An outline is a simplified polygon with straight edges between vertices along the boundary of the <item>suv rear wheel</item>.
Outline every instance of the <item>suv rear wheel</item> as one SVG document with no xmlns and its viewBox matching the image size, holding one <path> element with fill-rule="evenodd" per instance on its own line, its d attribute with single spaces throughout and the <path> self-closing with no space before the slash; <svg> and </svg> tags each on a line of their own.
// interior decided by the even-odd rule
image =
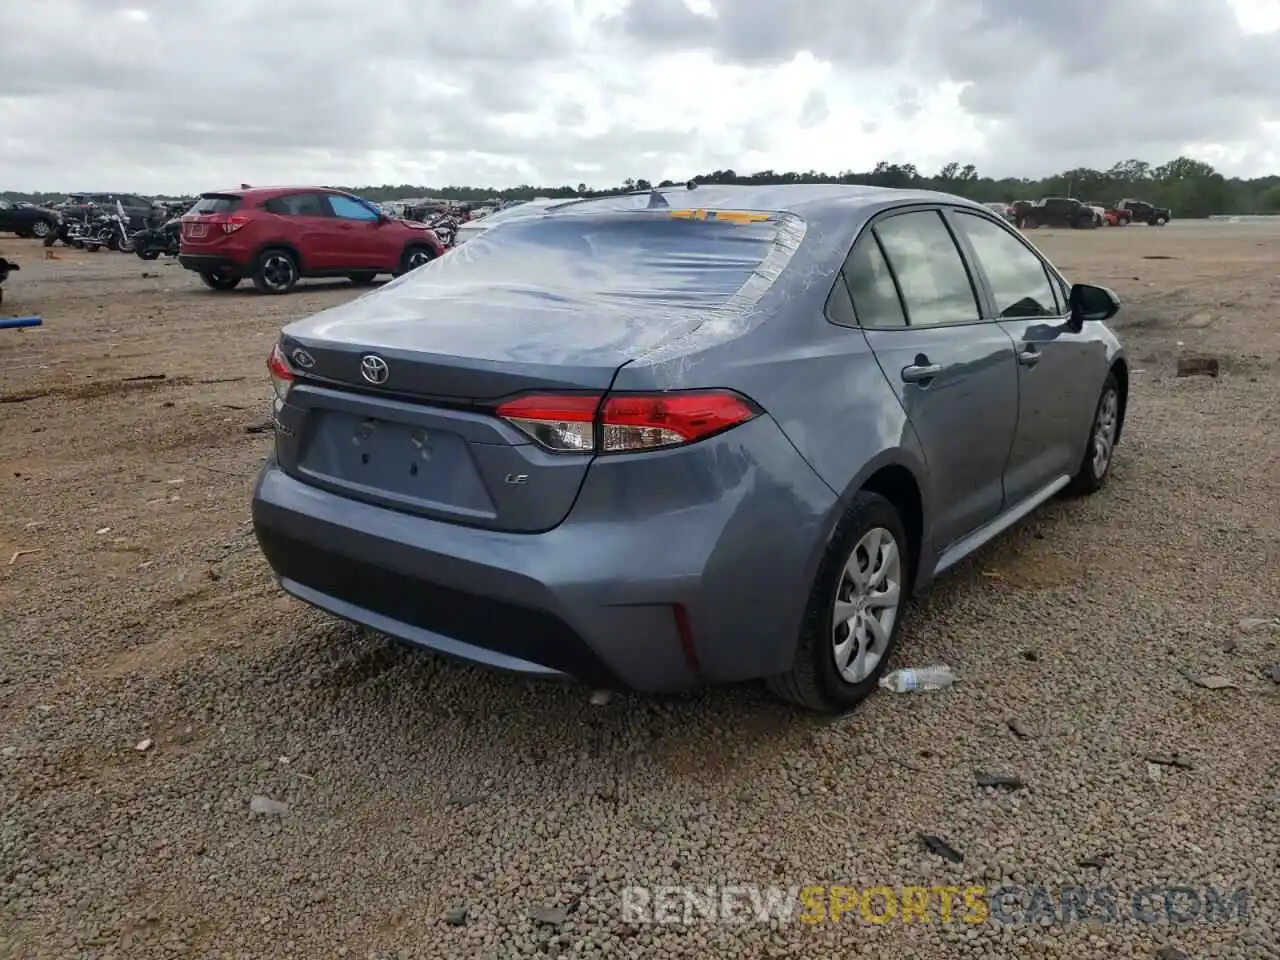
<svg viewBox="0 0 1280 960">
<path fill-rule="evenodd" d="M 289 251 L 282 249 L 271 249 L 263 251 L 259 256 L 253 275 L 254 286 L 261 292 L 272 294 L 283 294 L 289 292 L 296 284 L 299 278 L 299 269 L 295 258 Z"/>
<path fill-rule="evenodd" d="M 225 269 L 203 271 L 200 274 L 202 281 L 213 290 L 226 291 L 233 289 L 239 284 L 241 277 L 237 274 Z"/>
<path fill-rule="evenodd" d="M 796 704 L 816 711 L 837 712 L 849 709 L 874 691 L 898 639 L 909 589 L 911 563 L 909 543 L 899 513 L 885 497 L 862 490 L 853 499 L 825 553 L 809 599 L 793 664 L 789 672 L 767 680 L 771 692 Z"/>
</svg>

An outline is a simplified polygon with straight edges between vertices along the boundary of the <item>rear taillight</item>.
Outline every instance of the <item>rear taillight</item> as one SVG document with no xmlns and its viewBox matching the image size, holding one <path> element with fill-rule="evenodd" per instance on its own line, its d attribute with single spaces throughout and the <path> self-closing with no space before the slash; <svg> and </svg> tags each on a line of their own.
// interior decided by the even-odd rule
<svg viewBox="0 0 1280 960">
<path fill-rule="evenodd" d="M 272 349 L 267 360 L 267 365 L 275 394 L 280 400 L 284 401 L 295 379 L 294 374 L 278 343 Z"/>
<path fill-rule="evenodd" d="M 223 214 L 210 216 L 207 223 L 216 230 L 220 229 L 225 234 L 231 234 L 249 222 L 250 218 L 246 215 L 235 214 L 231 215 Z"/>
<path fill-rule="evenodd" d="M 725 389 L 676 392 L 596 395 L 570 394 L 539 394 L 516 397 L 499 405 L 496 413 L 549 451 L 564 453 L 616 453 L 662 449 L 696 442 L 757 417 L 761 411 L 746 398 Z"/>
</svg>

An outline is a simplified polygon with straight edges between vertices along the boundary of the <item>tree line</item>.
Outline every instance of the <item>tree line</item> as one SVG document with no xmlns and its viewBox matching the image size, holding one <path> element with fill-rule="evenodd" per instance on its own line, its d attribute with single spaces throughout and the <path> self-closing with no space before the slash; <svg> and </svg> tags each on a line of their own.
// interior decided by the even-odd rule
<svg viewBox="0 0 1280 960">
<path fill-rule="evenodd" d="M 691 179 L 700 184 L 838 183 L 940 190 L 981 202 L 1007 202 L 1059 195 L 1108 204 L 1124 198 L 1140 199 L 1172 210 L 1176 218 L 1194 218 L 1212 215 L 1280 214 L 1280 174 L 1251 179 L 1227 178 L 1207 163 L 1186 156 L 1158 165 L 1135 159 L 1120 162 L 1105 170 L 1076 168 L 1042 179 L 985 177 L 972 164 L 948 163 L 932 175 L 921 171 L 913 164 L 880 162 L 870 171 L 846 171 L 839 173 L 761 171 L 744 175 L 730 169 L 697 175 Z M 432 187 L 404 184 L 344 188 L 371 201 L 380 202 L 416 197 L 434 197 L 458 201 L 525 200 L 538 196 L 557 198 L 610 195 L 639 189 L 674 186 L 682 182 L 666 180 L 653 184 L 642 178 L 629 178 L 614 187 L 596 190 L 585 185 L 538 186 L 526 184 L 503 189 L 462 186 Z M 52 202 L 65 196 L 57 193 L 5 193 L 0 198 L 33 202 Z"/>
</svg>

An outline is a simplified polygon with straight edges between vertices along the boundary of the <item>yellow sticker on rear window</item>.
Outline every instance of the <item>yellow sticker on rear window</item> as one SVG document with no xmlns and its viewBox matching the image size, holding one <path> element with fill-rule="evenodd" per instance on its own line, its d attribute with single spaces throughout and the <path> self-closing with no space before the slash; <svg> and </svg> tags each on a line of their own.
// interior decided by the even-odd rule
<svg viewBox="0 0 1280 960">
<path fill-rule="evenodd" d="M 690 209 L 672 210 L 669 215 L 673 218 L 697 220 L 706 220 L 711 219 L 739 224 L 747 224 L 766 221 L 771 216 L 767 213 L 746 211 L 722 210 L 709 210 L 701 209 Z"/>
</svg>

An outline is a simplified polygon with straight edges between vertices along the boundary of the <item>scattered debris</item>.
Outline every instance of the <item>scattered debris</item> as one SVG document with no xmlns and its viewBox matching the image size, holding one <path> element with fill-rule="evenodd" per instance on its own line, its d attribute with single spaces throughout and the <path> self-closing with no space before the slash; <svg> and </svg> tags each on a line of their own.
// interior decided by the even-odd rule
<svg viewBox="0 0 1280 960">
<path fill-rule="evenodd" d="M 1261 672 L 1263 677 L 1271 680 L 1276 683 L 1280 683 L 1280 661 L 1264 668 Z"/>
<path fill-rule="evenodd" d="M 7 758 L 11 758 L 16 756 L 18 752 L 18 748 L 14 746 L 7 746 L 0 750 L 0 756 Z"/>
<path fill-rule="evenodd" d="M 459 809 L 464 809 L 467 807 L 484 802 L 488 798 L 482 794 L 453 794 L 447 798 L 445 802 L 446 806 Z"/>
<path fill-rule="evenodd" d="M 1021 651 L 1020 655 L 1023 659 L 1029 662 L 1039 662 L 1039 653 L 1033 650 Z"/>
<path fill-rule="evenodd" d="M 597 689 L 591 693 L 589 702 L 593 706 L 604 706 L 610 704 L 612 697 L 612 692 L 604 689 Z"/>
<path fill-rule="evenodd" d="M 1191 682 L 1206 689 L 1213 690 L 1228 689 L 1226 688 L 1238 689 L 1238 685 L 1229 679 L 1219 675 L 1201 674 L 1191 671 L 1184 671 L 1184 676 Z"/>
<path fill-rule="evenodd" d="M 544 906 L 537 906 L 531 913 L 531 919 L 538 924 L 558 927 L 564 924 L 568 918 L 568 911 L 565 907 Z"/>
<path fill-rule="evenodd" d="M 1178 358 L 1176 373 L 1176 377 L 1207 376 L 1215 378 L 1219 377 L 1219 362 L 1217 358 L 1194 357 Z"/>
<path fill-rule="evenodd" d="M 1000 774 L 993 774 L 975 771 L 974 776 L 978 787 L 1014 790 L 1024 789 L 1027 785 L 1022 779 L 1014 775 Z"/>
<path fill-rule="evenodd" d="M 22 549 L 14 551 L 8 562 L 7 566 L 13 566 L 19 558 L 23 556 L 36 554 L 41 551 L 37 549 Z"/>
<path fill-rule="evenodd" d="M 154 743 L 152 739 L 148 738 L 137 743 L 134 748 L 137 752 L 145 752 L 149 750 L 153 747 Z"/>
<path fill-rule="evenodd" d="M 1144 757 L 1147 763 L 1165 767 L 1171 767 L 1184 770 L 1194 770 L 1194 765 L 1183 759 L 1176 753 L 1174 754 L 1156 754 L 1148 755 Z"/>
<path fill-rule="evenodd" d="M 1166 945 L 1158 950 L 1155 955 L 1158 960 L 1189 960 L 1188 954 L 1176 947 L 1171 945 Z"/>
<path fill-rule="evenodd" d="M 1222 642 L 1221 647 L 1222 651 L 1226 653 L 1232 653 L 1238 646 L 1238 641 L 1234 638 L 1227 638 Z"/>
<path fill-rule="evenodd" d="M 105 535 L 111 532 L 112 528 L 110 527 L 103 527 L 96 530 L 96 535 Z"/>
<path fill-rule="evenodd" d="M 160 373 L 158 374 L 147 374 L 121 378 L 121 382 L 136 382 L 159 381 L 167 379 L 167 374 Z"/>
<path fill-rule="evenodd" d="M 920 668 L 906 668 L 898 669 L 882 677 L 878 682 L 879 688 L 895 693 L 939 691 L 950 686 L 957 680 L 948 665 L 932 665 Z"/>
<path fill-rule="evenodd" d="M 444 919 L 445 923 L 451 926 L 465 926 L 468 916 L 468 911 L 466 907 L 456 907 L 445 910 Z"/>
<path fill-rule="evenodd" d="M 1147 775 L 1149 779 L 1154 782 L 1159 782 L 1163 776 L 1163 768 L 1159 765 L 1147 761 L 1146 766 Z"/>
<path fill-rule="evenodd" d="M 1082 868 L 1097 869 L 1103 869 L 1110 854 L 1104 852 L 1087 857 L 1078 861 L 1078 866 Z"/>
<path fill-rule="evenodd" d="M 925 850 L 933 854 L 943 858 L 953 863 L 962 863 L 965 856 L 945 841 L 936 836 L 922 833 L 919 838 Z"/>
<path fill-rule="evenodd" d="M 1021 739 L 1034 739 L 1036 733 L 1017 718 L 1010 718 L 1007 722 L 1008 729 L 1016 736 Z"/>
<path fill-rule="evenodd" d="M 290 810 L 289 804 L 260 795 L 256 795 L 251 798 L 250 809 L 252 813 L 267 815 L 283 815 Z"/>
<path fill-rule="evenodd" d="M 245 434 L 260 434 L 268 432 L 272 429 L 272 425 L 270 421 L 264 421 L 262 422 L 249 425 L 244 428 Z"/>
</svg>

